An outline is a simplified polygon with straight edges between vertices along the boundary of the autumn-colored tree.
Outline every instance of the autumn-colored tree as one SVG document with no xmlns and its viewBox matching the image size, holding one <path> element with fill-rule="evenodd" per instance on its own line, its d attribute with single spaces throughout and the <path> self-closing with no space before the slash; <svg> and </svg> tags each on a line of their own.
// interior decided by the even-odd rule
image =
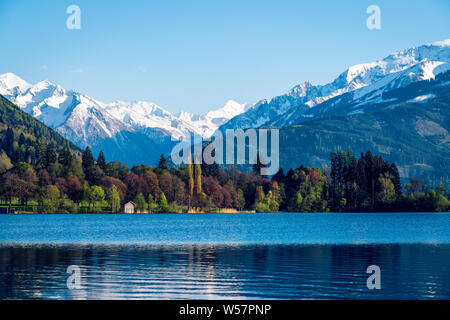
<svg viewBox="0 0 450 320">
<path fill-rule="evenodd" d="M 33 168 L 30 167 L 25 170 L 20 176 L 20 177 L 25 183 L 25 189 L 22 195 L 21 201 L 28 207 L 28 201 L 35 196 L 35 194 L 38 189 L 38 179 L 36 174 Z"/>
<path fill-rule="evenodd" d="M 114 185 L 116 188 L 118 192 L 121 201 L 123 201 L 126 199 L 127 191 L 127 185 L 119 179 L 113 177 L 105 176 L 101 181 L 101 185 L 104 190 L 108 190 L 109 189 Z"/>
<path fill-rule="evenodd" d="M 185 184 L 182 179 L 176 176 L 172 176 L 172 182 L 173 194 L 174 198 L 173 201 L 180 205 L 184 204 L 186 201 L 186 195 Z"/>
<path fill-rule="evenodd" d="M 135 174 L 130 172 L 125 176 L 124 181 L 127 187 L 127 191 L 126 198 L 129 199 L 134 199 L 137 195 L 138 193 L 142 192 L 144 181 L 141 177 Z"/>
<path fill-rule="evenodd" d="M 55 185 L 58 187 L 59 191 L 65 194 L 67 194 L 68 190 L 67 182 L 65 178 L 61 177 L 57 177 L 55 181 Z"/>
<path fill-rule="evenodd" d="M 83 188 L 81 183 L 78 177 L 77 176 L 71 175 L 67 180 L 67 194 L 71 200 L 78 204 L 79 204 L 82 199 L 83 193 Z"/>
<path fill-rule="evenodd" d="M 157 176 L 154 172 L 150 171 L 145 171 L 142 177 L 145 181 L 148 188 L 147 192 L 143 192 L 145 193 L 150 194 L 155 198 L 159 195 L 161 191 L 159 185 L 158 177 Z"/>
<path fill-rule="evenodd" d="M 39 186 L 46 186 L 51 184 L 52 183 L 51 178 L 47 170 L 45 169 L 39 169 L 37 172 L 38 182 Z"/>
<path fill-rule="evenodd" d="M 224 194 L 223 196 L 222 188 L 219 183 L 214 177 L 210 176 L 208 177 L 203 177 L 203 189 L 205 193 L 212 201 L 217 207 L 222 207 L 224 199 Z"/>
<path fill-rule="evenodd" d="M 1 197 L 6 200 L 11 208 L 12 202 L 12 197 L 21 197 L 26 191 L 26 183 L 24 180 L 20 179 L 18 175 L 14 173 L 8 172 L 2 176 L 0 183 L 0 191 Z"/>
<path fill-rule="evenodd" d="M 172 177 L 170 173 L 166 171 L 164 171 L 158 178 L 160 187 L 166 198 L 169 202 L 173 202 L 174 200 L 174 195 L 173 188 Z"/>
</svg>

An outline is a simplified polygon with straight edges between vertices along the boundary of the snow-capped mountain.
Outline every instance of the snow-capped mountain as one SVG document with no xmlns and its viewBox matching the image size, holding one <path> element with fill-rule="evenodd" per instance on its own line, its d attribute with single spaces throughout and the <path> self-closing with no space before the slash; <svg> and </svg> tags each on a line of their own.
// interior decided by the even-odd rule
<svg viewBox="0 0 450 320">
<path fill-rule="evenodd" d="M 0 94 L 4 96 L 26 112 L 32 115 L 70 140 L 83 148 L 89 145 L 95 152 L 103 148 L 106 155 L 115 154 L 109 158 L 118 159 L 128 163 L 136 163 L 142 156 L 144 163 L 148 162 L 149 158 L 141 155 L 146 153 L 147 146 L 153 146 L 152 157 L 159 157 L 160 152 L 167 152 L 176 141 L 186 139 L 188 134 L 196 134 L 206 138 L 212 135 L 218 127 L 233 117 L 247 110 L 252 105 L 239 103 L 229 100 L 223 108 L 201 115 L 197 115 L 184 112 L 174 115 L 154 103 L 142 101 L 129 102 L 119 101 L 107 104 L 101 102 L 83 94 L 63 88 L 46 80 L 32 85 L 12 73 L 0 74 Z M 124 153 L 119 150 L 135 150 L 135 155 L 129 152 Z"/>
<path fill-rule="evenodd" d="M 48 126 L 58 131 L 65 137 L 81 147 L 89 145 L 95 145 L 100 141 L 107 138 L 112 138 L 117 134 L 123 131 L 133 131 L 133 128 L 121 122 L 106 112 L 102 103 L 82 94 L 72 91 L 66 90 L 60 86 L 52 83 L 46 80 L 33 85 L 26 82 L 17 76 L 11 73 L 0 75 L 0 93 L 26 112 L 38 119 Z"/>
<path fill-rule="evenodd" d="M 117 133 L 121 131 L 137 131 L 148 128 L 154 129 L 177 140 L 183 139 L 187 133 L 194 133 L 206 138 L 212 135 L 217 128 L 235 116 L 249 109 L 253 105 L 247 104 L 242 104 L 229 100 L 224 107 L 210 112 L 204 115 L 198 115 L 186 112 L 181 112 L 175 115 L 167 111 L 161 107 L 151 102 L 141 101 L 117 101 L 107 104 L 98 101 L 85 95 L 72 91 L 66 90 L 60 86 L 45 80 L 33 85 L 28 83 L 12 73 L 0 74 L 0 93 L 28 113 L 37 118 L 52 128 L 56 129 L 64 134 L 73 131 L 67 138 L 83 146 L 87 145 L 95 138 L 113 137 Z"/>
<path fill-rule="evenodd" d="M 223 107 L 202 115 L 197 115 L 186 112 L 174 114 L 151 102 L 139 101 L 130 102 L 120 101 L 106 104 L 78 92 L 67 90 L 46 80 L 32 85 L 12 73 L 0 74 L 0 93 L 21 108 L 81 147 L 91 146 L 95 153 L 102 148 L 109 159 L 117 159 L 129 163 L 153 163 L 161 152 L 168 152 L 174 143 L 186 138 L 187 134 L 197 134 L 205 138 L 209 137 L 217 130 L 257 127 L 270 125 L 283 127 L 336 113 L 347 115 L 364 113 L 369 108 L 394 105 L 406 101 L 425 101 L 434 95 L 423 90 L 416 96 L 414 90 L 402 95 L 391 95 L 390 92 L 418 82 L 434 79 L 450 69 L 450 39 L 438 42 L 396 52 L 378 61 L 355 65 L 349 68 L 328 84 L 316 85 L 306 82 L 294 87 L 285 94 L 273 98 L 269 101 L 262 100 L 255 104 L 241 104 L 231 100 Z"/>
<path fill-rule="evenodd" d="M 343 106 L 353 105 L 354 107 L 383 102 L 382 94 L 387 91 L 402 87 L 414 82 L 433 79 L 437 75 L 450 69 L 450 39 L 396 52 L 379 61 L 352 66 L 342 73 L 333 81 L 324 85 L 313 85 L 308 82 L 295 86 L 285 94 L 274 98 L 269 101 L 263 100 L 257 103 L 255 107 L 237 116 L 222 126 L 221 130 L 229 128 L 245 128 L 270 125 L 283 126 L 294 124 Z"/>
<path fill-rule="evenodd" d="M 196 134 L 206 138 L 210 137 L 217 129 L 221 125 L 225 123 L 230 119 L 239 114 L 246 111 L 252 105 L 248 104 L 240 104 L 230 99 L 225 106 L 217 110 L 208 112 L 206 115 L 198 115 L 186 112 L 181 112 L 174 115 L 155 104 L 150 102 L 140 101 L 129 102 L 119 101 L 104 105 L 107 111 L 116 118 L 135 128 L 142 129 L 149 128 L 158 129 L 177 140 L 184 139 L 187 134 Z"/>
<path fill-rule="evenodd" d="M 219 127 L 227 122 L 234 117 L 250 109 L 254 105 L 250 104 L 240 104 L 233 100 L 229 100 L 222 108 L 209 112 L 205 115 L 196 115 L 191 113 L 183 112 L 177 114 L 178 118 L 183 120 L 186 123 L 191 125 L 196 133 L 203 137 L 210 137 Z"/>
</svg>

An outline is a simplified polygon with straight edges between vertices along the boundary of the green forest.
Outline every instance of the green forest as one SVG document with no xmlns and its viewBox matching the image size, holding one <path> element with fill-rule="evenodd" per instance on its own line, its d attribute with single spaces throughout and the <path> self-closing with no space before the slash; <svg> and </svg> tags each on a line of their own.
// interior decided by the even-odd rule
<svg viewBox="0 0 450 320">
<path fill-rule="evenodd" d="M 448 211 L 450 206 L 447 193 L 442 183 L 432 190 L 423 179 L 413 178 L 402 188 L 396 165 L 369 151 L 356 157 L 350 149 L 345 152 L 339 149 L 330 153 L 330 167 L 316 168 L 301 166 L 285 173 L 281 168 L 272 178 L 259 175 L 261 163 L 257 163 L 250 172 L 243 172 L 233 167 L 220 168 L 216 165 L 191 164 L 180 167 L 170 167 L 162 154 L 157 167 L 138 165 L 131 168 L 119 161 L 107 162 L 102 151 L 94 157 L 89 147 L 83 151 L 0 96 L 0 206 L 15 208 L 17 212 L 66 213 L 120 212 L 122 201 L 133 201 L 138 212 L 162 213 L 167 212 L 220 212 L 229 209 L 235 211 L 276 212 L 284 211 L 295 212 L 388 211 Z"/>
</svg>

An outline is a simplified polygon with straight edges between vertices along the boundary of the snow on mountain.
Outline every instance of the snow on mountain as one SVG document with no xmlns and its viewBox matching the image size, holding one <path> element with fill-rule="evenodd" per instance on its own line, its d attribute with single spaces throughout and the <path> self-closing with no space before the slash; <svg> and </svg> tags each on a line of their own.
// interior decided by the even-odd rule
<svg viewBox="0 0 450 320">
<path fill-rule="evenodd" d="M 142 101 L 127 102 L 121 101 L 105 104 L 92 98 L 77 92 L 66 90 L 58 85 L 45 80 L 32 85 L 12 73 L 0 74 L 0 93 L 23 110 L 32 115 L 70 140 L 83 148 L 89 145 L 96 152 L 103 148 L 106 155 L 130 164 L 134 163 L 157 160 L 158 154 L 169 152 L 172 145 L 178 140 L 184 140 L 188 134 L 197 134 L 203 137 L 208 137 L 214 133 L 218 127 L 233 117 L 247 110 L 251 105 L 238 103 L 230 100 L 224 107 L 210 112 L 205 115 L 196 115 L 185 112 L 174 115 L 154 103 Z"/>
<path fill-rule="evenodd" d="M 340 108 L 347 108 L 347 114 L 363 113 L 364 106 L 393 101 L 384 99 L 383 94 L 392 89 L 401 88 L 414 82 L 434 79 L 437 75 L 450 70 L 450 39 L 396 52 L 376 62 L 358 64 L 350 67 L 331 82 L 324 85 L 315 85 L 305 82 L 294 87 L 285 94 L 273 98 L 269 101 L 262 100 L 255 104 L 240 104 L 230 99 L 222 108 L 200 115 L 183 112 L 172 114 L 154 103 L 142 101 L 127 102 L 121 101 L 105 104 L 80 93 L 67 90 L 46 80 L 32 85 L 12 73 L 0 74 L 0 93 L 25 111 L 59 132 L 82 148 L 87 145 L 108 148 L 112 152 L 121 155 L 123 150 L 135 149 L 135 157 L 142 156 L 142 146 L 160 144 L 154 148 L 168 147 L 167 139 L 175 141 L 185 138 L 188 133 L 194 133 L 206 138 L 218 130 L 258 127 L 265 125 L 285 126 L 301 122 Z M 426 92 L 420 95 L 427 96 Z"/>
<path fill-rule="evenodd" d="M 23 92 L 27 90 L 31 85 L 19 77 L 12 73 L 7 73 L 3 74 L 0 74 L 0 94 L 4 96 L 9 99 L 14 96 L 19 95 Z"/>
<path fill-rule="evenodd" d="M 211 111 L 204 115 L 197 115 L 185 112 L 180 112 L 177 116 L 192 127 L 196 133 L 203 137 L 207 138 L 211 136 L 219 127 L 234 117 L 246 111 L 254 105 L 250 104 L 240 104 L 233 100 L 229 100 L 223 107 L 216 110 Z"/>
<path fill-rule="evenodd" d="M 154 103 L 142 101 L 127 102 L 125 101 L 118 101 L 110 104 L 106 105 L 106 110 L 117 119 L 132 127 L 137 130 L 152 128 L 160 131 L 162 135 L 167 135 L 172 137 L 177 140 L 184 139 L 187 132 L 192 132 L 195 130 L 169 112 Z"/>
<path fill-rule="evenodd" d="M 232 100 L 228 100 L 225 106 L 219 109 L 212 111 L 208 112 L 205 117 L 213 123 L 217 125 L 222 125 L 230 119 L 246 111 L 254 105 L 248 103 L 246 104 L 240 104 Z"/>
<path fill-rule="evenodd" d="M 39 82 L 35 85 L 31 85 L 21 79 L 17 76 L 11 73 L 0 75 L 0 93 L 26 112 L 30 114 L 50 127 L 56 130 L 81 147 L 85 147 L 105 138 L 111 138 L 120 131 L 126 130 L 131 131 L 129 127 L 117 120 L 106 112 L 102 103 L 82 94 L 72 91 L 68 91 L 61 87 L 46 80 Z"/>
<path fill-rule="evenodd" d="M 381 96 L 384 91 L 405 86 L 413 82 L 433 79 L 437 75 L 450 69 L 450 39 L 400 51 L 375 62 L 354 65 L 350 67 L 330 83 L 323 85 L 313 85 L 308 82 L 297 85 L 283 95 L 275 97 L 268 101 L 263 100 L 250 110 L 237 116 L 222 126 L 221 131 L 230 128 L 245 128 L 266 125 L 286 126 L 298 122 L 300 115 L 313 118 L 316 108 L 322 112 L 328 111 L 331 106 L 327 103 L 327 108 L 319 107 L 329 100 L 333 99 L 335 108 L 344 102 L 348 104 L 348 96 L 341 103 L 337 97 L 353 92 L 353 102 L 358 99 L 360 104 L 380 101 Z"/>
<path fill-rule="evenodd" d="M 135 128 L 151 128 L 160 130 L 178 140 L 185 138 L 187 134 L 197 134 L 205 138 L 209 137 L 215 132 L 218 127 L 237 115 L 247 110 L 252 106 L 249 104 L 240 104 L 230 99 L 225 106 L 217 110 L 211 111 L 204 115 L 198 115 L 186 112 L 181 112 L 174 115 L 155 104 L 150 102 L 138 101 L 130 102 L 120 101 L 114 102 L 105 106 L 106 110 L 113 116 L 127 124 Z"/>
</svg>

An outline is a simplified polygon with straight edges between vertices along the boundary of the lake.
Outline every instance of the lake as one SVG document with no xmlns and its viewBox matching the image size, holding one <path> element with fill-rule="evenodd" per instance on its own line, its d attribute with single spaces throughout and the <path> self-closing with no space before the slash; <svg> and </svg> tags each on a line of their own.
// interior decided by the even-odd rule
<svg viewBox="0 0 450 320">
<path fill-rule="evenodd" d="M 243 213 L 239 214 L 155 214 L 132 215 L 113 214 L 35 215 L 0 215 L 0 299 L 450 299 L 450 213 L 264 213 Z M 371 265 L 378 265 L 381 271 L 381 290 L 368 290 L 366 268 Z M 80 271 L 80 288 L 69 290 L 67 267 L 77 265 Z"/>
</svg>

